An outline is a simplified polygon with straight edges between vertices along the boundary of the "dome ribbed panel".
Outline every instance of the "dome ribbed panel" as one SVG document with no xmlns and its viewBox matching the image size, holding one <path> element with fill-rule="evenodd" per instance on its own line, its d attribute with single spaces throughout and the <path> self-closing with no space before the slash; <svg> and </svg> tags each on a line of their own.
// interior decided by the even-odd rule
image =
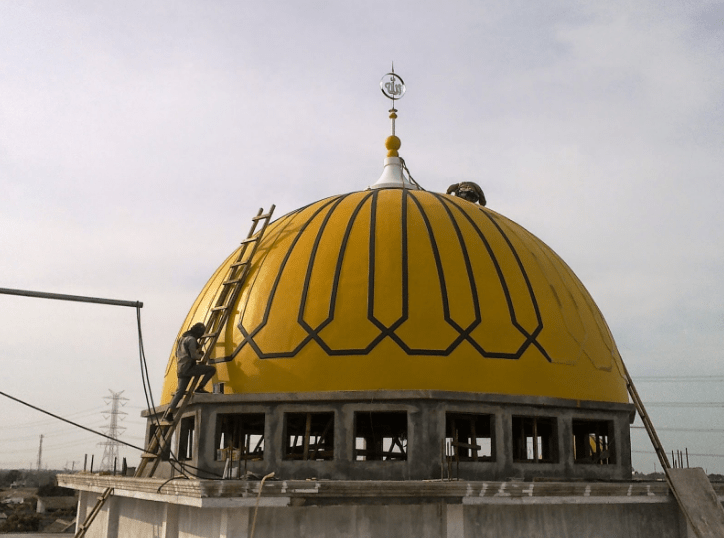
<svg viewBox="0 0 724 538">
<path fill-rule="evenodd" d="M 421 191 L 384 189 L 334 196 L 288 214 L 270 225 L 258 251 L 223 342 L 217 346 L 217 369 L 229 392 L 437 389 L 627 402 L 626 387 L 614 363 L 621 360 L 605 322 L 589 294 L 567 265 L 546 245 L 517 224 L 488 209 L 451 196 Z M 198 298 L 182 329 L 203 318 L 233 254 L 211 279 Z M 168 398 L 175 386 L 171 357 L 163 398 Z"/>
</svg>

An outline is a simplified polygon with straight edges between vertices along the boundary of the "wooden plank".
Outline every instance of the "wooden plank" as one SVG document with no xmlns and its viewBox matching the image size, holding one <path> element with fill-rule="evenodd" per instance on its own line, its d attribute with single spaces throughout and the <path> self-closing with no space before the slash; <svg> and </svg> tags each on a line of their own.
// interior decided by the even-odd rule
<svg viewBox="0 0 724 538">
<path fill-rule="evenodd" d="M 454 449 L 454 457 L 456 462 L 459 462 L 459 445 L 458 432 L 455 420 L 453 418 L 452 423 L 453 437 L 453 441 L 452 445 Z"/>
<path fill-rule="evenodd" d="M 306 422 L 304 439 L 303 460 L 308 460 L 309 455 L 309 451 L 311 428 L 311 413 L 307 413 L 306 418 Z"/>
<path fill-rule="evenodd" d="M 470 423 L 471 439 L 473 446 L 469 447 L 472 452 L 472 457 L 473 461 L 478 461 L 478 453 L 479 447 L 475 444 L 477 440 L 476 437 L 475 418 L 470 417 Z"/>
<path fill-rule="evenodd" d="M 322 444 L 324 447 L 323 443 L 329 431 L 333 427 L 334 421 L 334 414 L 332 416 L 326 425 L 322 433 L 318 438 L 315 444 L 314 452 L 311 459 L 316 459 L 317 454 L 319 445 Z"/>
</svg>

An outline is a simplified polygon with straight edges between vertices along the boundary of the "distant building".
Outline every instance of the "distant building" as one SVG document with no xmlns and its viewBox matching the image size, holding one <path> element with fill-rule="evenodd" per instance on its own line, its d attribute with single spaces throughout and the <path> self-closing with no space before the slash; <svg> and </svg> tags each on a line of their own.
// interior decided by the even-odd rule
<svg viewBox="0 0 724 538">
<path fill-rule="evenodd" d="M 42 514 L 51 513 L 60 510 L 64 510 L 75 509 L 77 501 L 77 496 L 62 496 L 60 497 L 38 497 L 36 511 L 37 513 Z"/>
</svg>

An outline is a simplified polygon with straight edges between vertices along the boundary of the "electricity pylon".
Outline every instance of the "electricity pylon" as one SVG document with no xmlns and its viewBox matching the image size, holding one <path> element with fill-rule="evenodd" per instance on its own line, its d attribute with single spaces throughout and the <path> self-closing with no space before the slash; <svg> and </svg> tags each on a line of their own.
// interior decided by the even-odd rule
<svg viewBox="0 0 724 538">
<path fill-rule="evenodd" d="M 119 418 L 123 420 L 127 414 L 119 409 L 124 406 L 129 399 L 121 396 L 124 391 L 116 393 L 108 389 L 112 396 L 104 397 L 106 405 L 111 404 L 111 411 L 103 413 L 104 418 L 111 420 L 104 433 L 113 439 L 98 443 L 99 446 L 105 446 L 104 451 L 100 466 L 100 470 L 111 471 L 119 456 L 118 448 L 120 444 L 117 440 L 120 435 L 125 432 L 126 428 L 118 426 Z"/>
</svg>

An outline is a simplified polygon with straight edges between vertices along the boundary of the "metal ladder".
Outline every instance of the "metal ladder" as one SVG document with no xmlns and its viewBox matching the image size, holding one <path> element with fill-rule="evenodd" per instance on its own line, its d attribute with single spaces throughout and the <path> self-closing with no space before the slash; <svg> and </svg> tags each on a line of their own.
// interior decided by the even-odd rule
<svg viewBox="0 0 724 538">
<path fill-rule="evenodd" d="M 248 274 L 251 263 L 275 209 L 274 204 L 266 214 L 261 207 L 256 216 L 252 218 L 252 225 L 246 239 L 242 241 L 240 250 L 236 259 L 231 265 L 206 323 L 206 333 L 200 337 L 199 341 L 204 351 L 200 363 L 207 364 L 220 335 L 228 321 L 231 311 L 240 295 L 242 288 Z M 159 421 L 133 477 L 152 477 L 165 452 L 170 449 L 172 436 L 181 420 L 184 411 L 193 397 L 199 379 L 196 375 L 190 382 L 177 410 L 168 409 Z M 82 538 L 108 498 L 112 495 L 113 488 L 107 488 L 99 498 L 96 504 L 76 532 L 75 538 Z M 173 411 L 173 419 L 168 419 L 168 413 Z M 261 222 L 261 227 L 257 233 L 257 225 Z M 146 474 L 146 468 L 150 462 L 151 466 Z"/>
</svg>

